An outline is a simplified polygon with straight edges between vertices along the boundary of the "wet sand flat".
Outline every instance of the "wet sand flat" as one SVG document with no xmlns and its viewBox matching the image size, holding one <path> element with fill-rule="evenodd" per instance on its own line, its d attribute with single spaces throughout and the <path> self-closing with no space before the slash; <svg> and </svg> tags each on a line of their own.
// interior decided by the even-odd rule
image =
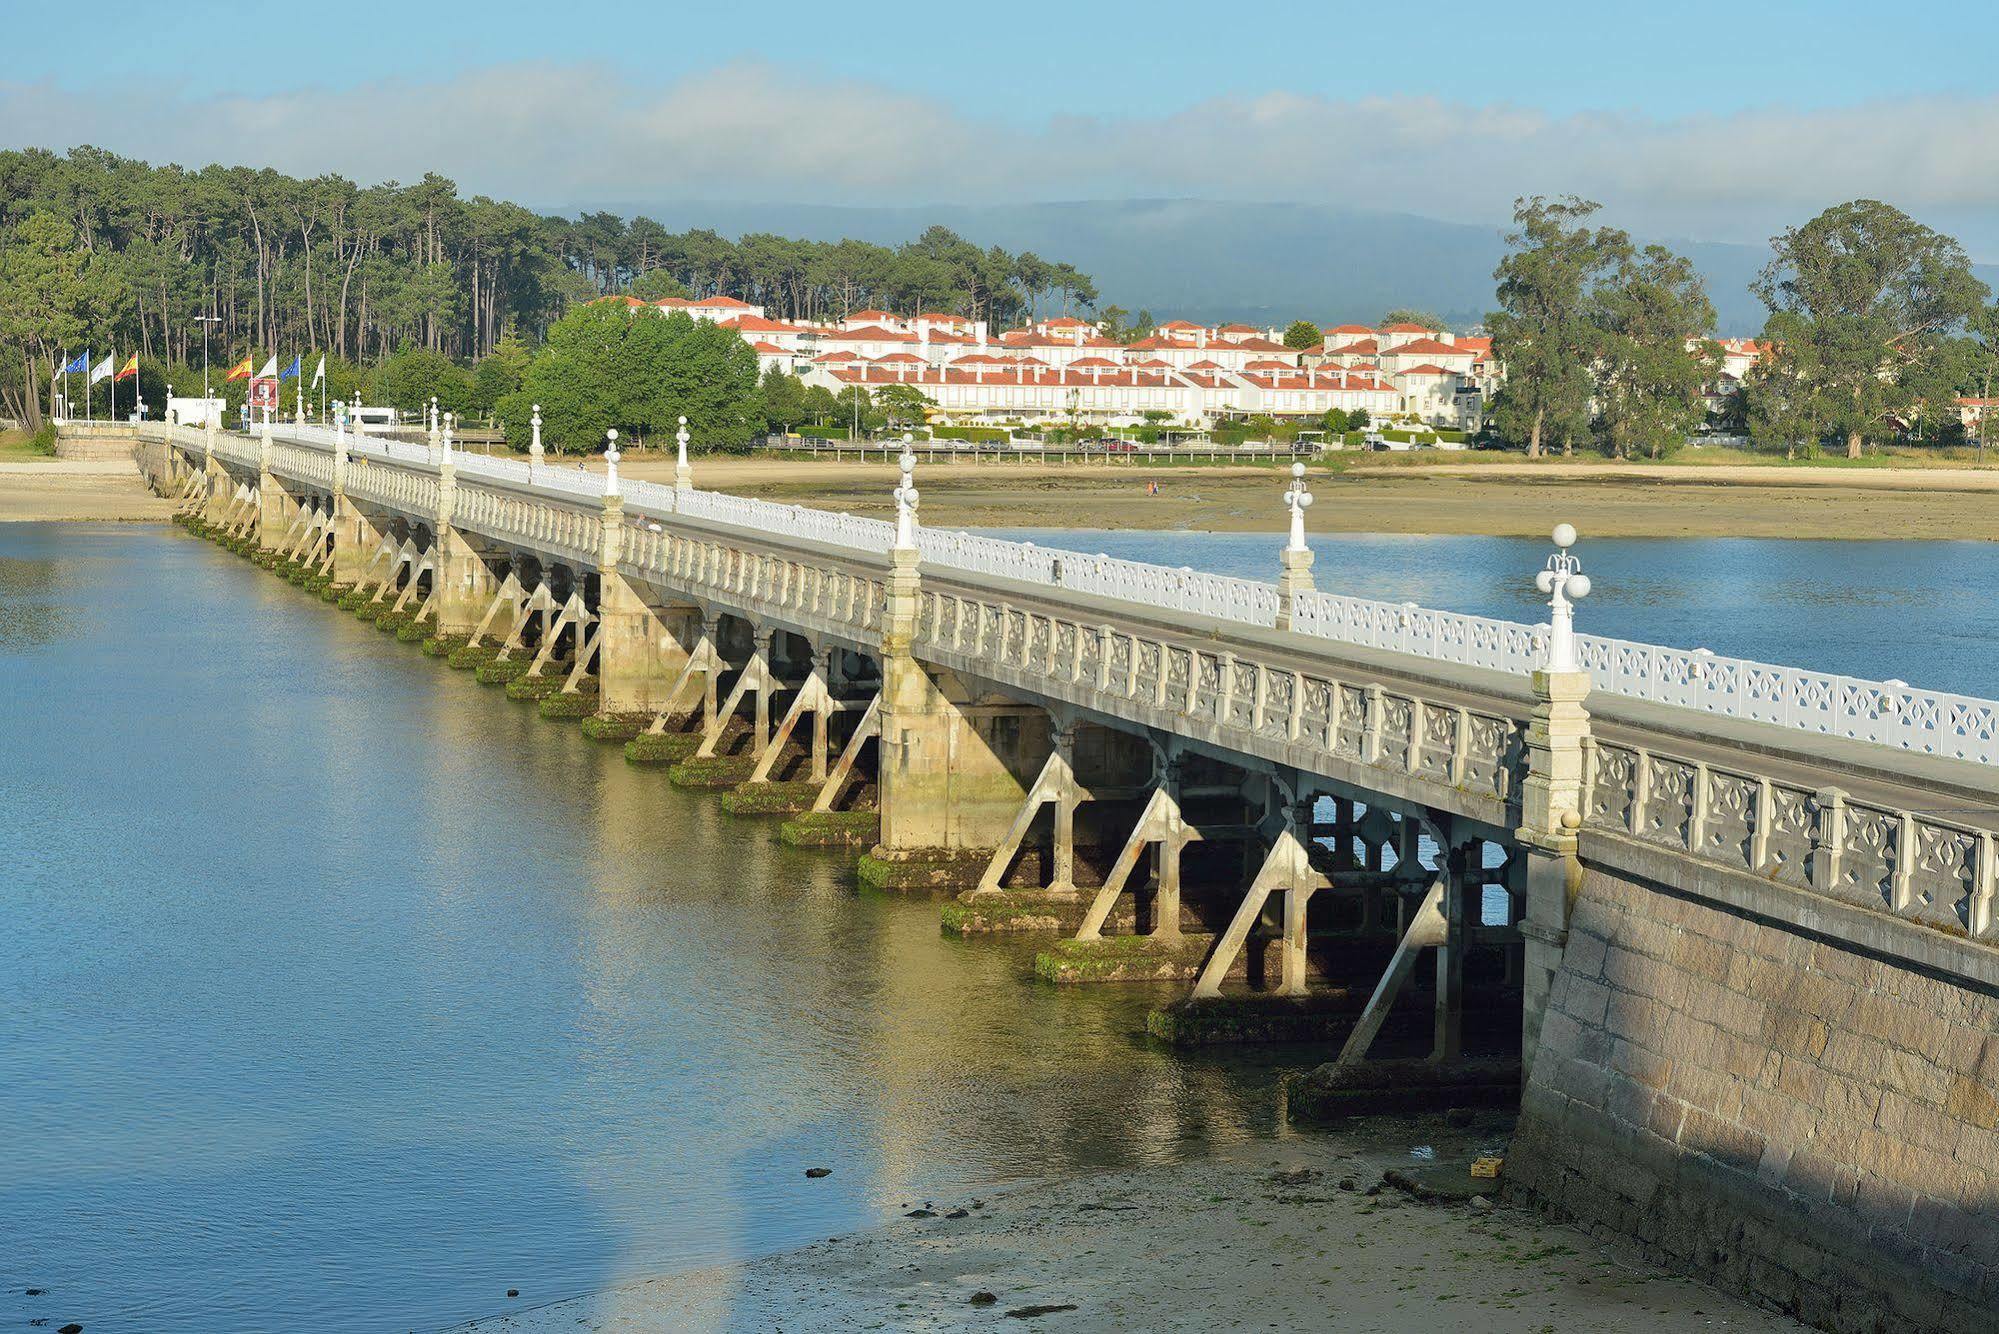
<svg viewBox="0 0 1999 1334">
<path fill-rule="evenodd" d="M 1770 467 L 1663 467 L 1543 464 L 1484 464 L 1315 471 L 1308 527 L 1317 531 L 1457 535 L 1538 536 L 1564 520 L 1597 537 L 1775 537 L 1999 540 L 1999 472 L 1964 469 L 1805 469 Z M 1286 523 L 1281 498 L 1286 479 L 1278 469 L 940 463 L 918 467 L 922 520 L 939 527 L 1129 528 L 1167 530 L 1278 531 Z M 896 470 L 882 463 L 707 458 L 695 463 L 697 486 L 879 517 L 888 515 Z M 670 482 L 672 464 L 650 458 L 625 464 L 626 475 Z"/>
<path fill-rule="evenodd" d="M 1667 1274 L 1618 1248 L 1523 1212 L 1455 1199 L 1425 1204 L 1379 1181 L 1389 1167 L 1423 1180 L 1464 1174 L 1477 1132 L 1453 1146 L 1438 1125 L 1405 1125 L 1391 1138 L 1378 1129 L 1371 1148 L 1358 1136 L 1318 1132 L 1250 1146 L 1204 1160 L 1021 1188 L 983 1200 L 891 1201 L 934 1213 L 765 1259 L 620 1286 L 601 1293 L 475 1322 L 469 1331 L 651 1331 L 914 1329 L 1197 1330 L 1256 1328 L 1393 1332 L 1475 1328 L 1486 1334 L 1544 1331 L 1793 1331 L 1803 1326 L 1691 1280 Z M 1406 1146 L 1435 1140 L 1436 1166 L 1415 1169 Z"/>
<path fill-rule="evenodd" d="M 173 515 L 174 502 L 151 494 L 131 461 L 102 462 L 51 459 L 27 461 L 0 461 L 0 522 L 67 521 L 165 521 Z"/>
</svg>

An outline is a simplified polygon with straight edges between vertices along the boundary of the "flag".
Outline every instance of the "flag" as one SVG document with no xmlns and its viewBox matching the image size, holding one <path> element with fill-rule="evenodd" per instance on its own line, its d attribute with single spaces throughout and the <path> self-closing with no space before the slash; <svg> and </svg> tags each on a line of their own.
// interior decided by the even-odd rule
<svg viewBox="0 0 1999 1334">
<path fill-rule="evenodd" d="M 302 372 L 302 358 L 295 355 L 293 362 L 280 371 L 277 378 L 281 380 L 297 378 Z"/>
<path fill-rule="evenodd" d="M 115 379 L 120 380 L 131 377 L 135 377 L 138 373 L 138 354 L 132 354 L 125 366 L 118 370 Z"/>
<path fill-rule="evenodd" d="M 250 377 L 253 363 L 251 358 L 247 357 L 231 369 L 225 377 L 226 382 Z"/>
<path fill-rule="evenodd" d="M 318 360 L 317 368 L 311 382 L 315 387 L 324 381 L 326 366 L 323 353 Z"/>
<path fill-rule="evenodd" d="M 256 378 L 265 379 L 275 378 L 277 374 L 277 365 L 275 355 L 273 353 L 265 365 L 257 374 Z"/>
<path fill-rule="evenodd" d="M 108 354 L 101 363 L 91 369 L 89 376 L 89 384 L 93 385 L 100 380 L 112 375 L 114 370 L 112 359 Z"/>
<path fill-rule="evenodd" d="M 78 355 L 60 368 L 60 374 L 84 373 L 88 368 L 88 352 Z"/>
</svg>

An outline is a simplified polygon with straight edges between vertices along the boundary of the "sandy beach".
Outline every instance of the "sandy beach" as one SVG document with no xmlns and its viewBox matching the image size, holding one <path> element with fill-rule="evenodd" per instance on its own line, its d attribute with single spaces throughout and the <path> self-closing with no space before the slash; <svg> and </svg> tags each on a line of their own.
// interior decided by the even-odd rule
<svg viewBox="0 0 1999 1334">
<path fill-rule="evenodd" d="M 1855 469 L 1743 465 L 1655 466 L 1523 462 L 1315 468 L 1309 528 L 1315 531 L 1539 536 L 1564 520 L 1598 537 L 1817 537 L 1999 540 L 1999 471 L 1937 468 Z M 1277 532 L 1285 522 L 1281 498 L 1287 478 L 1270 467 L 1167 467 L 938 463 L 918 467 L 924 522 L 947 527 L 1074 527 Z M 696 485 L 879 517 L 888 515 L 896 470 L 882 463 L 706 458 L 696 461 Z M 670 482 L 672 464 L 646 457 L 625 464 L 626 475 Z"/>
<path fill-rule="evenodd" d="M 131 461 L 34 460 L 0 460 L 0 521 L 165 521 L 173 514 L 174 502 L 151 494 Z"/>
<path fill-rule="evenodd" d="M 1691 1280 L 1665 1274 L 1619 1246 L 1488 1201 L 1467 1171 L 1478 1151 L 1506 1143 L 1505 1118 L 1495 1116 L 1454 1131 L 1435 1116 L 1294 1135 L 1197 1161 L 1024 1187 L 984 1199 L 891 1201 L 893 1222 L 784 1255 L 643 1281 L 462 1326 L 479 1334 L 569 1331 L 674 1331 L 1043 1328 L 1062 1330 L 1338 1329 L 1401 1333 L 1475 1327 L 1487 1334 L 1546 1331 L 1790 1331 L 1803 1327 Z M 1426 1203 L 1395 1180 L 1441 1195 Z M 1411 1154 L 1416 1145 L 1434 1149 L 1434 1161 Z"/>
</svg>

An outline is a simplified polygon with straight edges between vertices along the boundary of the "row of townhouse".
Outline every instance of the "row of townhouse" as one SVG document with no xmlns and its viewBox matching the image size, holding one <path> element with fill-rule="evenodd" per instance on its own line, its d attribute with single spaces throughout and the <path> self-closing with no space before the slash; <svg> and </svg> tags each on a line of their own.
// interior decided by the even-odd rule
<svg viewBox="0 0 1999 1334">
<path fill-rule="evenodd" d="M 1486 338 L 1457 337 L 1411 324 L 1326 328 L 1321 343 L 1302 349 L 1288 347 L 1273 329 L 1240 324 L 1209 326 L 1173 319 L 1128 344 L 1112 340 L 1093 322 L 1063 315 L 993 335 L 985 321 L 936 311 L 907 316 L 870 308 L 826 322 L 770 320 L 762 307 L 727 296 L 653 303 L 734 330 L 756 350 L 760 372 L 774 368 L 837 392 L 849 386 L 913 385 L 934 404 L 939 417 L 957 424 L 1085 423 L 1117 427 L 1154 419 L 1199 429 L 1232 417 L 1322 418 L 1331 409 L 1364 410 L 1376 421 L 1398 416 L 1441 427 L 1476 428 L 1503 375 Z"/>
</svg>

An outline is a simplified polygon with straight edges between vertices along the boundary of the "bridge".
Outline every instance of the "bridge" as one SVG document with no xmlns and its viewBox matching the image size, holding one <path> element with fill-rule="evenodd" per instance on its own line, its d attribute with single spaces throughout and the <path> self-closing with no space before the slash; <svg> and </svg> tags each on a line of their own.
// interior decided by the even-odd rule
<svg viewBox="0 0 1999 1334">
<path fill-rule="evenodd" d="M 1986 1329 L 1999 1294 L 1999 702 L 1575 633 L 1570 621 L 1589 584 L 1566 531 L 1540 580 L 1552 617 L 1539 627 L 1346 596 L 1314 586 L 1302 468 L 1287 496 L 1293 527 L 1269 584 L 927 528 L 907 459 L 893 523 L 696 489 L 685 445 L 671 486 L 619 478 L 614 436 L 602 474 L 546 460 L 537 423 L 527 461 L 461 453 L 446 421 L 420 444 L 287 424 L 246 435 L 152 423 L 138 428 L 140 468 L 198 530 L 605 739 L 744 813 L 785 814 L 788 841 L 862 848 L 861 878 L 882 890 L 944 892 L 951 929 L 1052 932 L 1036 968 L 1056 982 L 1179 978 L 1187 1000 L 1154 1016 L 1157 1029 L 1189 1040 L 1247 1029 L 1335 1036 L 1341 1058 L 1294 1090 L 1294 1109 L 1419 1088 L 1519 1101 L 1505 1189 L 1547 1211 L 1635 1236 L 1653 1253 L 1836 1328 Z"/>
</svg>

